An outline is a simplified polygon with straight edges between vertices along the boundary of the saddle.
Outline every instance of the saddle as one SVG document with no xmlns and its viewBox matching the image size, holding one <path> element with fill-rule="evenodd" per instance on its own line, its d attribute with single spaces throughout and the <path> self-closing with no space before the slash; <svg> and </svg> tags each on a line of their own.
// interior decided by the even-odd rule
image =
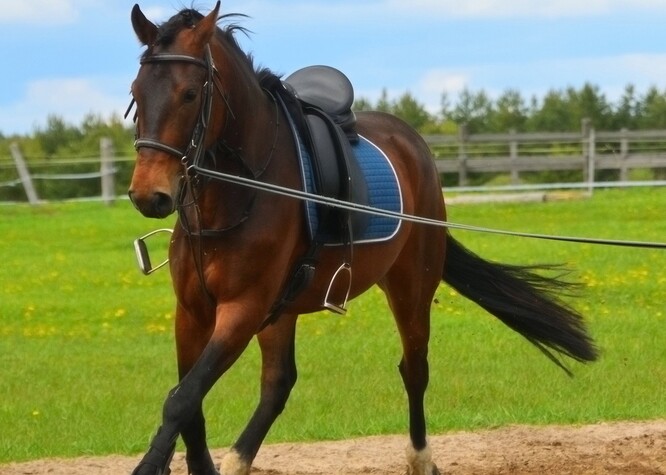
<svg viewBox="0 0 666 475">
<path fill-rule="evenodd" d="M 353 88 L 348 78 L 338 70 L 325 66 L 310 66 L 295 72 L 273 88 L 293 127 L 294 136 L 303 141 L 310 157 L 316 191 L 319 195 L 367 205 L 369 201 L 367 184 L 349 143 L 359 139 L 355 130 L 356 118 L 351 108 L 354 97 Z M 367 224 L 367 215 L 317 204 L 319 217 L 309 250 L 296 265 L 280 299 L 276 303 L 261 328 L 272 323 L 279 315 L 283 307 L 291 302 L 309 285 L 314 275 L 321 246 L 328 244 L 343 244 L 349 249 L 349 259 L 345 259 L 331 278 L 322 306 L 337 313 L 344 314 L 351 287 L 351 258 L 354 234 L 363 230 Z"/>
<path fill-rule="evenodd" d="M 347 77 L 337 69 L 327 66 L 309 66 L 293 73 L 284 80 L 285 87 L 290 90 L 300 101 L 320 109 L 326 113 L 332 120 L 346 132 L 350 133 L 352 140 L 355 136 L 354 129 L 356 122 L 355 114 L 351 109 L 354 99 L 353 86 Z"/>
<path fill-rule="evenodd" d="M 354 98 L 353 86 L 344 74 L 336 69 L 326 66 L 310 66 L 297 71 L 286 78 L 283 82 L 284 87 L 296 101 L 286 101 L 290 113 L 310 153 L 316 188 L 320 195 L 349 202 L 368 205 L 367 185 L 357 160 L 349 144 L 359 141 L 355 128 L 357 118 L 351 109 Z M 314 238 L 322 241 L 326 244 L 347 243 L 352 244 L 354 235 L 360 235 L 367 223 L 367 215 L 325 206 L 319 206 L 320 228 Z"/>
</svg>

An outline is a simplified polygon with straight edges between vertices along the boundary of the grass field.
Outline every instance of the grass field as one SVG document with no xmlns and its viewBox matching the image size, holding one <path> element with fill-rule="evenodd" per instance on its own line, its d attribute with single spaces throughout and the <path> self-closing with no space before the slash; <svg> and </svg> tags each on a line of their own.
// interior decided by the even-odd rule
<svg viewBox="0 0 666 475">
<path fill-rule="evenodd" d="M 143 219 L 124 201 L 110 208 L 96 203 L 2 206 L 0 214 L 0 462 L 59 456 L 143 452 L 160 419 L 162 400 L 176 379 L 172 331 L 173 298 L 167 271 L 145 277 L 135 267 L 132 239 L 166 223 Z M 572 304 L 585 314 L 603 355 L 594 365 L 571 364 L 575 377 L 571 379 L 505 326 L 442 285 L 433 306 L 430 385 L 426 403 L 431 433 L 514 424 L 562 424 L 666 418 L 666 251 L 632 249 L 539 241 L 455 231 L 457 239 L 486 258 L 510 263 L 564 263 L 574 270 L 570 277 L 586 284 L 582 296 Z M 397 334 L 381 293 L 375 288 L 353 302 L 346 317 L 325 313 L 303 316 L 299 324 L 297 350 L 300 378 L 285 411 L 269 434 L 269 441 L 335 439 L 369 434 L 406 433 L 406 400 L 396 367 L 400 354 Z M 591 199 L 545 203 L 458 205 L 449 207 L 449 221 L 530 232 L 660 241 L 666 241 L 666 189 L 597 191 Z M 258 396 L 259 361 L 254 343 L 207 397 L 206 408 L 211 446 L 231 444 L 252 412 Z M 164 253 L 166 242 L 151 241 L 151 248 Z"/>
</svg>

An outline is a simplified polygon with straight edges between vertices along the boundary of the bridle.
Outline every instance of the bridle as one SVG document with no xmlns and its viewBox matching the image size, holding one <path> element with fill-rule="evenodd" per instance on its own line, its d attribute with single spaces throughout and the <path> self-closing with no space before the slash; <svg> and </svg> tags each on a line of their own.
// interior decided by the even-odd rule
<svg viewBox="0 0 666 475">
<path fill-rule="evenodd" d="M 142 138 L 137 124 L 134 146 L 137 151 L 142 148 L 150 148 L 163 151 L 179 158 L 185 169 L 185 178 L 189 179 L 194 176 L 200 171 L 208 171 L 204 164 L 204 159 L 206 152 L 205 143 L 212 110 L 213 99 L 215 90 L 223 101 L 229 116 L 234 121 L 236 117 L 222 88 L 220 75 L 214 63 L 210 45 L 205 44 L 204 59 L 188 55 L 161 53 L 144 56 L 140 61 L 141 65 L 153 63 L 173 62 L 188 63 L 204 68 L 206 72 L 206 80 L 203 85 L 203 96 L 198 121 L 193 130 L 187 148 L 183 150 L 151 138 Z M 258 180 L 270 163 L 274 154 L 278 138 L 278 131 L 280 123 L 278 105 L 274 95 L 265 88 L 264 92 L 268 95 L 275 105 L 276 116 L 275 121 L 275 136 L 266 160 L 258 170 L 253 170 L 245 161 L 240 152 L 221 140 L 219 144 L 238 160 L 241 166 L 254 180 Z M 136 101 L 133 97 L 123 117 L 127 118 Z M 138 121 L 135 113 L 134 122 Z M 227 120 L 225 127 L 229 124 Z"/>
<path fill-rule="evenodd" d="M 162 151 L 179 158 L 184 169 L 182 188 L 188 188 L 192 203 L 185 204 L 181 201 L 186 194 L 181 187 L 177 207 L 181 210 L 190 205 L 194 207 L 196 220 L 201 222 L 201 214 L 194 191 L 194 178 L 204 171 L 212 171 L 203 163 L 207 152 L 205 145 L 212 109 L 215 90 L 223 100 L 230 118 L 234 121 L 236 118 L 222 87 L 219 73 L 214 63 L 210 45 L 206 43 L 203 59 L 188 55 L 165 53 L 146 55 L 139 60 L 141 65 L 157 63 L 188 63 L 206 69 L 206 79 L 203 85 L 202 99 L 198 120 L 192 132 L 187 148 L 183 150 L 155 139 L 142 136 L 137 124 L 134 146 L 138 152 L 141 148 L 150 148 Z M 196 253 L 193 237 L 218 237 L 238 227 L 248 219 L 256 198 L 256 189 L 254 194 L 249 200 L 246 208 L 237 222 L 220 229 L 193 229 L 186 213 L 179 212 L 179 221 L 190 241 L 200 283 L 205 293 L 213 303 L 215 301 L 205 285 L 202 265 L 203 261 L 203 253 L 200 240 Z M 235 150 L 223 141 L 219 143 L 233 156 L 237 158 L 241 165 L 255 181 L 265 172 L 274 154 L 279 134 L 279 110 L 274 96 L 268 91 L 264 90 L 271 98 L 276 106 L 275 135 L 268 157 L 262 167 L 257 172 L 246 164 L 239 150 Z M 133 96 L 124 117 L 128 117 L 136 102 Z M 137 123 L 138 111 L 134 113 L 134 122 Z M 210 178 L 204 175 L 204 179 Z"/>
<path fill-rule="evenodd" d="M 233 113 L 219 83 L 219 73 L 214 63 L 210 45 L 205 44 L 204 59 L 188 55 L 162 53 L 143 56 L 140 61 L 141 65 L 156 63 L 188 63 L 204 68 L 206 72 L 206 80 L 202 87 L 203 93 L 198 120 L 192 132 L 187 148 L 183 150 L 151 138 L 142 137 L 137 123 L 134 147 L 137 152 L 142 148 L 151 148 L 165 152 L 179 158 L 184 168 L 182 187 L 188 187 L 193 196 L 192 181 L 197 167 L 201 167 L 206 153 L 205 142 L 211 115 L 214 87 L 223 99 L 232 117 Z M 197 254 L 192 238 L 196 235 L 203 236 L 207 233 L 216 235 L 227 230 L 202 231 L 194 232 L 184 212 L 179 214 L 179 220 L 182 227 L 189 239 L 198 276 L 202 289 L 212 304 L 215 300 L 206 287 L 202 268 L 203 256 L 203 250 L 199 244 Z M 195 199 L 193 203 L 197 219 L 200 221 L 200 211 Z M 133 97 L 125 114 L 126 119 L 136 101 Z M 180 199 L 185 195 L 181 188 Z M 134 117 L 134 122 L 137 122 L 137 112 Z M 184 207 L 183 203 L 179 203 L 178 207 Z M 254 200 L 250 200 L 250 209 Z M 245 220 L 245 215 L 239 223 Z"/>
<path fill-rule="evenodd" d="M 162 151 L 178 157 L 186 169 L 186 175 L 190 174 L 189 169 L 194 165 L 201 165 L 205 152 L 204 146 L 212 109 L 214 87 L 228 105 L 226 98 L 219 83 L 220 77 L 213 60 L 210 45 L 206 44 L 203 59 L 188 55 L 161 53 L 145 56 L 140 61 L 140 65 L 155 63 L 177 62 L 193 64 L 206 69 L 206 80 L 203 85 L 203 95 L 197 123 L 194 128 L 187 148 L 183 150 L 151 138 L 142 138 L 137 125 L 134 147 L 138 151 L 142 148 L 150 148 Z M 125 114 L 126 119 L 136 101 L 133 97 Z M 137 118 L 136 113 L 134 117 L 135 123 Z"/>
</svg>

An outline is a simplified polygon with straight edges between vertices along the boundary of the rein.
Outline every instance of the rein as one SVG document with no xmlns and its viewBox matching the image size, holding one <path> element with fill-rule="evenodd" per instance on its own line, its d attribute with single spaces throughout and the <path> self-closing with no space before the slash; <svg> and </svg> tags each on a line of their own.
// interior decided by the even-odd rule
<svg viewBox="0 0 666 475">
<path fill-rule="evenodd" d="M 218 180 L 230 182 L 248 187 L 305 201 L 309 201 L 335 208 L 362 213 L 388 217 L 410 222 L 454 229 L 518 237 L 546 240 L 616 246 L 658 249 L 666 249 L 666 243 L 656 242 L 606 239 L 569 236 L 559 236 L 503 230 L 456 223 L 397 212 L 314 194 L 299 190 L 254 180 L 205 168 L 195 164 L 191 167 L 201 175 Z"/>
</svg>

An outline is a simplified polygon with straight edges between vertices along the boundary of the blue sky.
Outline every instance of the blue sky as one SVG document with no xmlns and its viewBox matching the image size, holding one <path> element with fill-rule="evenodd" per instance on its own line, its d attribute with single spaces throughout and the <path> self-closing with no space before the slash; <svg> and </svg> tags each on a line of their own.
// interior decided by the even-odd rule
<svg viewBox="0 0 666 475">
<path fill-rule="evenodd" d="M 376 101 L 385 87 L 392 99 L 408 91 L 431 111 L 437 111 L 444 91 L 454 100 L 465 86 L 474 91 L 483 89 L 495 98 L 508 88 L 519 90 L 525 98 L 590 82 L 599 86 L 610 100 L 618 98 L 627 83 L 634 84 L 641 93 L 653 85 L 666 90 L 666 0 L 304 0 L 222 0 L 222 13 L 237 12 L 251 15 L 242 24 L 253 32 L 249 38 L 240 38 L 245 50 L 253 53 L 256 63 L 286 75 L 309 64 L 327 64 L 345 71 L 356 88 L 356 96 Z M 128 102 L 129 86 L 136 73 L 141 48 L 134 36 L 129 18 L 135 0 L 0 0 L 0 56 L 2 63 L 0 82 L 0 133 L 28 133 L 45 124 L 48 114 L 56 114 L 77 125 L 86 113 L 121 114 Z M 149 0 L 139 3 L 148 17 L 158 22 L 166 20 L 180 8 L 191 5 L 190 0 Z M 207 13 L 214 1 L 194 0 L 194 6 Z"/>
</svg>

